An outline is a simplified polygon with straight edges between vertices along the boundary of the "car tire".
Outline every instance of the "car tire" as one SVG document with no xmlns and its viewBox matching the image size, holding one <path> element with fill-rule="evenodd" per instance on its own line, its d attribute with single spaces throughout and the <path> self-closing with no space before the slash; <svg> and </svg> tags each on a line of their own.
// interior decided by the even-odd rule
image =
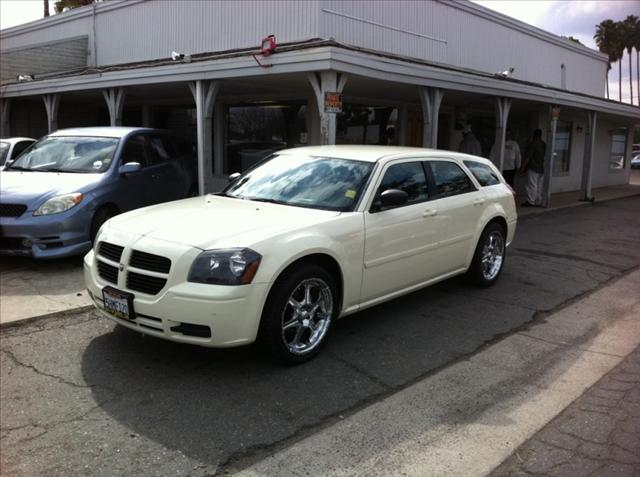
<svg viewBox="0 0 640 477">
<path fill-rule="evenodd" d="M 325 269 L 317 265 L 310 264 L 296 268 L 277 280 L 268 298 L 263 311 L 259 336 L 259 341 L 265 350 L 276 360 L 288 364 L 298 364 L 309 360 L 316 356 L 326 341 L 332 325 L 337 317 L 339 309 L 339 300 L 335 278 Z"/>
<path fill-rule="evenodd" d="M 469 277 L 477 286 L 486 287 L 493 285 L 497 280 L 503 267 L 506 256 L 506 243 L 505 232 L 502 226 L 495 222 L 489 224 L 483 231 L 478 242 L 471 265 L 468 272 Z"/>
<path fill-rule="evenodd" d="M 108 220 L 112 217 L 116 215 L 112 209 L 108 207 L 101 207 L 95 213 L 91 223 L 90 232 L 90 240 L 93 245 L 97 234 L 101 226 Z"/>
</svg>

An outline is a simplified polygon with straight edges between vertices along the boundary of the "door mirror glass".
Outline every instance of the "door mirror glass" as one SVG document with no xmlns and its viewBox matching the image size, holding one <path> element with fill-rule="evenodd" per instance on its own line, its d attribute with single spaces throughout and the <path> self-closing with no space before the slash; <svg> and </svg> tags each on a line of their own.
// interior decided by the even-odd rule
<svg viewBox="0 0 640 477">
<path fill-rule="evenodd" d="M 380 203 L 382 208 L 389 207 L 395 207 L 402 206 L 408 203 L 408 194 L 404 191 L 397 189 L 386 189 L 380 196 Z"/>
<path fill-rule="evenodd" d="M 119 167 L 119 173 L 122 175 L 130 174 L 138 172 L 142 170 L 142 165 L 138 162 L 129 162 Z"/>
</svg>

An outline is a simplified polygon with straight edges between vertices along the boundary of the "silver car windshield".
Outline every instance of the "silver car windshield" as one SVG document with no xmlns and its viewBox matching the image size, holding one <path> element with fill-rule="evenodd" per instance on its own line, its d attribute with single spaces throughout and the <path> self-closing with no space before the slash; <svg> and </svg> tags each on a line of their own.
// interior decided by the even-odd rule
<svg viewBox="0 0 640 477">
<path fill-rule="evenodd" d="M 354 209 L 373 168 L 373 163 L 335 158 L 317 157 L 295 154 L 277 155 L 246 173 L 228 186 L 221 195 L 243 199 L 276 203 L 295 206 L 338 211 L 350 211 Z"/>
<path fill-rule="evenodd" d="M 115 138 L 95 137 L 77 137 L 57 136 L 44 138 L 33 145 L 11 165 L 10 169 L 29 171 L 52 172 L 98 173 L 106 171 L 111 164 L 119 139 Z"/>
</svg>

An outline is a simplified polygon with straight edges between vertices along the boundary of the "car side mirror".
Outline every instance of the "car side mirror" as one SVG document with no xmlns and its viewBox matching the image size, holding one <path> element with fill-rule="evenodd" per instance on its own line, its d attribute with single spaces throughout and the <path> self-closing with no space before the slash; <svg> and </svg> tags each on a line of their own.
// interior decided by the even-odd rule
<svg viewBox="0 0 640 477">
<path fill-rule="evenodd" d="M 380 203 L 382 208 L 389 207 L 395 207 L 404 205 L 408 203 L 408 194 L 404 191 L 397 189 L 386 189 L 380 196 Z"/>
<path fill-rule="evenodd" d="M 122 175 L 130 174 L 138 172 L 142 170 L 142 165 L 138 162 L 130 162 L 123 164 L 119 169 L 119 173 Z"/>
<path fill-rule="evenodd" d="M 241 175 L 241 173 L 240 172 L 236 172 L 229 175 L 228 179 L 230 183 L 236 181 Z"/>
</svg>

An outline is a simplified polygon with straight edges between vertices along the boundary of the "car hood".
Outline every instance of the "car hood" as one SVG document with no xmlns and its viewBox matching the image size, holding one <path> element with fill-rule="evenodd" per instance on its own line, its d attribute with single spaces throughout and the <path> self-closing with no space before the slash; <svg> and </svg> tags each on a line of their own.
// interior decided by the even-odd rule
<svg viewBox="0 0 640 477">
<path fill-rule="evenodd" d="M 103 174 L 95 174 L 40 172 L 12 171 L 0 171 L 0 187 L 2 202 L 27 204 L 30 209 L 38 206 L 48 198 L 67 193 L 86 191 L 87 187 L 99 182 L 102 178 Z"/>
<path fill-rule="evenodd" d="M 218 247 L 235 247 L 246 246 L 272 236 L 302 227 L 314 225 L 338 216 L 339 212 L 312 209 L 207 195 L 158 205 L 132 211 L 115 217 L 109 221 L 108 227 L 125 233 L 145 236 L 156 239 L 184 244 L 203 249 Z"/>
</svg>

